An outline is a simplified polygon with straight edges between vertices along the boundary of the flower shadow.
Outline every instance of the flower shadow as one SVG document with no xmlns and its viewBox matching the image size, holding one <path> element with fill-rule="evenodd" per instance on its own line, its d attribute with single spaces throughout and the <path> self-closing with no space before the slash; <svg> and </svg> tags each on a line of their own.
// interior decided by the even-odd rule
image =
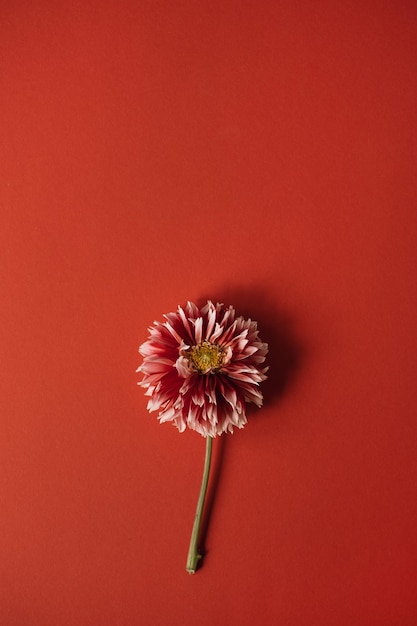
<svg viewBox="0 0 417 626">
<path fill-rule="evenodd" d="M 226 305 L 232 304 L 236 311 L 237 316 L 242 316 L 247 319 L 257 320 L 260 338 L 268 344 L 269 350 L 266 360 L 266 364 L 269 368 L 267 373 L 268 379 L 262 383 L 262 389 L 265 407 L 278 403 L 282 397 L 288 393 L 292 383 L 297 376 L 302 366 L 305 349 L 296 333 L 294 316 L 277 304 L 276 300 L 260 289 L 242 289 L 226 286 L 216 291 L 216 301 L 222 302 Z M 225 433 L 215 441 L 216 452 L 213 460 L 209 488 L 200 535 L 200 551 L 203 558 L 206 552 L 205 546 L 209 524 L 213 511 L 216 493 L 219 487 L 221 473 L 225 460 L 229 437 Z M 255 416 L 259 409 L 249 404 L 247 408 L 248 417 Z M 210 299 L 214 300 L 213 295 L 208 295 L 199 305 Z"/>
<path fill-rule="evenodd" d="M 258 288 L 249 290 L 227 286 L 217 290 L 216 295 L 217 299 L 227 305 L 232 304 L 236 311 L 236 315 L 252 319 L 257 321 L 261 339 L 269 345 L 269 351 L 266 358 L 266 364 L 269 368 L 267 373 L 268 379 L 261 384 L 264 399 L 264 407 L 274 404 L 288 392 L 291 384 L 301 368 L 305 350 L 296 334 L 294 316 L 277 303 L 267 292 Z M 248 404 L 247 411 L 250 415 L 259 409 Z M 205 300 L 210 299 L 210 295 Z"/>
</svg>

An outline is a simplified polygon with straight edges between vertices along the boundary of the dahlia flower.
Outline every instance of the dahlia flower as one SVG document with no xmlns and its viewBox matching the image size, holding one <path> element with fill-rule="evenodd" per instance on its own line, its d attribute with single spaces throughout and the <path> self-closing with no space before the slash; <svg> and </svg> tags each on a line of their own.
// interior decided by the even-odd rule
<svg viewBox="0 0 417 626">
<path fill-rule="evenodd" d="M 234 307 L 208 301 L 200 310 L 192 301 L 165 316 L 165 322 L 155 322 L 149 329 L 150 337 L 138 348 L 144 362 L 137 370 L 144 375 L 140 385 L 146 389 L 145 395 L 149 397 L 147 408 L 150 412 L 157 411 L 160 423 L 171 422 L 182 432 L 188 427 L 198 432 L 205 437 L 214 437 L 227 431 L 232 433 L 234 427 L 241 428 L 247 423 L 245 404 L 251 402 L 260 407 L 263 399 L 259 385 L 266 377 L 263 365 L 268 348 L 259 338 L 256 322 L 236 316 Z"/>
<path fill-rule="evenodd" d="M 167 314 L 164 322 L 155 322 L 149 329 L 150 337 L 138 348 L 144 363 L 136 370 L 143 374 L 143 378 L 139 384 L 146 389 L 145 395 L 150 396 L 147 407 L 150 412 L 157 410 L 160 423 L 171 422 L 182 432 L 188 427 L 206 437 L 206 451 L 202 483 L 197 506 L 187 559 L 186 570 L 190 573 L 195 573 L 201 556 L 198 547 L 200 529 L 209 476 L 213 438 L 225 432 L 233 432 L 233 427 L 242 428 L 247 422 L 245 404 L 251 402 L 260 407 L 263 399 L 258 383 L 266 379 L 267 368 L 263 366 L 268 348 L 259 338 L 256 322 L 236 316 L 234 308 L 209 301 L 200 309 L 191 301 L 183 308 L 179 306 L 176 312 Z"/>
</svg>

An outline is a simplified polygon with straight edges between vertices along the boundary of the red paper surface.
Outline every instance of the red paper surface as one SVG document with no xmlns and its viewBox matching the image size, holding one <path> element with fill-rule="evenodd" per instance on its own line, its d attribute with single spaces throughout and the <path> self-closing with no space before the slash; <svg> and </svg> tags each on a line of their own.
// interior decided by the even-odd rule
<svg viewBox="0 0 417 626">
<path fill-rule="evenodd" d="M 411 626 L 417 622 L 416 385 L 416 186 L 417 6 L 415 2 L 160 1 L 107 0 L 100 2 L 0 2 L 1 81 L 1 225 L 0 230 L 1 435 L 0 622 L 6 626 L 166 625 Z M 194 577 L 185 573 L 185 561 L 203 465 L 204 439 L 194 432 L 180 433 L 147 413 L 144 392 L 137 386 L 138 348 L 152 322 L 188 299 L 202 302 L 208 298 L 234 304 L 238 312 L 258 320 L 262 338 L 270 344 L 270 377 L 264 387 L 265 408 L 251 412 L 246 429 L 216 440 L 209 519 L 204 528 L 204 564 Z"/>
</svg>

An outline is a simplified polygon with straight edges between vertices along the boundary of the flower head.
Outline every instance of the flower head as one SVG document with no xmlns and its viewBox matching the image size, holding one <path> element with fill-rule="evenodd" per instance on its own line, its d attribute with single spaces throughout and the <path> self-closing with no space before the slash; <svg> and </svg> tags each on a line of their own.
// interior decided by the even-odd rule
<svg viewBox="0 0 417 626">
<path fill-rule="evenodd" d="M 165 316 L 165 322 L 155 322 L 149 329 L 150 336 L 138 349 L 143 358 L 143 364 L 136 370 L 143 374 L 143 378 L 139 384 L 146 389 L 145 395 L 150 396 L 147 407 L 150 412 L 157 411 L 159 422 L 171 422 L 182 432 L 188 427 L 198 432 L 205 437 L 219 435 L 226 431 L 233 432 L 233 427 L 242 428 L 246 423 L 245 404 L 251 402 L 260 407 L 263 399 L 258 383 L 266 379 L 267 367 L 262 367 L 269 347 L 259 339 L 256 321 L 235 316 L 234 307 L 208 301 L 200 310 L 192 301 Z"/>
</svg>

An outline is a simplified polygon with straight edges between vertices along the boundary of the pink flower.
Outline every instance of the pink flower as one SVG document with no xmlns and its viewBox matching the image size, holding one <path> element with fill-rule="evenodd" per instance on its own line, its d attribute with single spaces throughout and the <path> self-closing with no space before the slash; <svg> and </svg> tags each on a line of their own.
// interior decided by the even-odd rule
<svg viewBox="0 0 417 626">
<path fill-rule="evenodd" d="M 209 302 L 200 309 L 191 301 L 183 308 L 179 306 L 176 312 L 164 315 L 165 322 L 156 322 L 149 328 L 150 336 L 139 348 L 140 354 L 144 357 L 142 365 L 137 369 L 144 375 L 140 385 L 146 389 L 145 395 L 150 396 L 147 407 L 150 412 L 157 411 L 160 423 L 172 421 L 181 433 L 188 427 L 198 432 L 205 437 L 214 437 L 226 431 L 233 432 L 233 427 L 242 428 L 247 422 L 244 404 L 251 402 L 260 407 L 264 401 L 258 384 L 266 378 L 267 367 L 262 367 L 269 347 L 259 339 L 256 322 L 235 316 L 234 307 Z"/>
</svg>

